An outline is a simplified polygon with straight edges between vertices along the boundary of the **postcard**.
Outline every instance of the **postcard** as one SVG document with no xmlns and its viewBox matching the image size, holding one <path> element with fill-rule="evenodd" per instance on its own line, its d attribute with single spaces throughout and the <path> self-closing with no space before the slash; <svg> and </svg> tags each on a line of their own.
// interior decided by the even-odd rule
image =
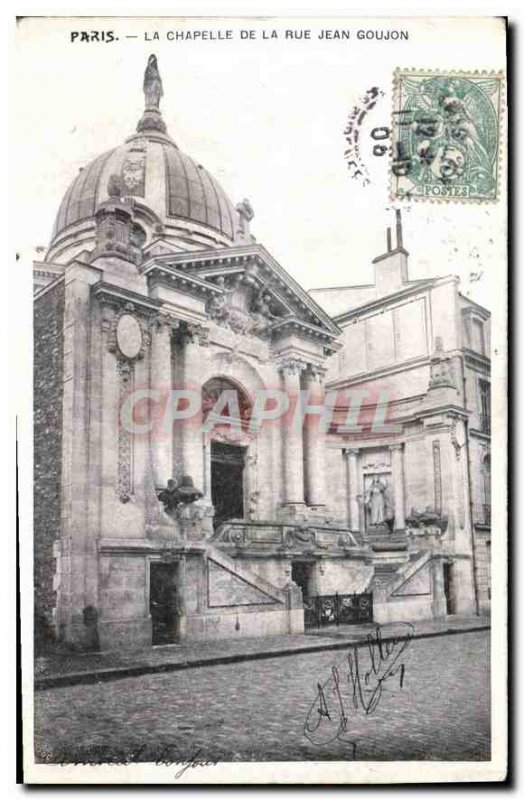
<svg viewBox="0 0 524 800">
<path fill-rule="evenodd" d="M 28 784 L 366 784 L 504 781 L 507 773 L 507 118 L 506 19 L 492 17 L 151 17 L 23 17 L 18 20 L 15 106 L 16 214 L 21 307 L 18 335 L 22 363 L 32 376 L 32 400 L 19 408 L 24 780 Z"/>
</svg>

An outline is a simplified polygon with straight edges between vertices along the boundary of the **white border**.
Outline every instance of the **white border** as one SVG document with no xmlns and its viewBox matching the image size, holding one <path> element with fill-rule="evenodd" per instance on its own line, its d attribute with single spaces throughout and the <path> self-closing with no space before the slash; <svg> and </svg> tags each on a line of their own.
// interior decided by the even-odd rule
<svg viewBox="0 0 524 800">
<path fill-rule="evenodd" d="M 16 339 L 23 334 L 27 316 L 27 301 L 20 306 L 20 299 L 27 291 L 27 276 L 12 275 L 15 243 L 9 240 L 9 212 L 14 213 L 8 202 L 1 219 L 7 223 L 4 241 L 8 242 L 3 267 L 8 274 L 8 290 L 4 292 L 6 307 L 2 315 L 3 333 L 2 340 L 3 350 L 9 350 L 9 359 L 3 351 L 10 368 L 9 373 L 15 381 L 15 367 L 17 373 L 14 390 L 8 388 L 7 406 L 3 405 L 2 423 L 4 427 L 2 439 L 4 450 L 8 452 L 7 477 L 2 483 L 6 497 L 2 506 L 9 521 L 13 518 L 13 492 L 12 448 L 14 441 L 12 420 L 14 408 L 26 406 L 31 379 L 28 369 L 28 351 L 22 352 L 16 347 Z M 391 5 L 387 1 L 370 4 L 353 4 L 349 9 L 347 2 L 314 3 L 268 0 L 266 3 L 250 3 L 248 16 L 262 15 L 289 16 L 323 16 L 336 15 L 367 16 L 391 13 Z M 97 5 L 86 8 L 85 4 L 70 0 L 69 4 L 49 5 L 43 9 L 41 4 L 10 3 L 2 12 L 8 26 L 2 26 L 4 37 L 3 57 L 12 64 L 14 53 L 12 33 L 12 14 L 36 15 L 93 16 L 97 14 L 124 16 L 121 5 Z M 495 3 L 478 0 L 473 7 L 457 0 L 441 0 L 440 3 L 425 4 L 422 11 L 419 3 L 402 3 L 395 7 L 396 15 L 428 16 L 462 15 L 460 16 L 487 15 L 499 16 L 505 12 Z M 148 7 L 130 0 L 125 5 L 125 16 L 186 15 L 218 15 L 216 3 L 204 2 L 181 3 L 157 2 Z M 396 778 L 401 774 L 403 780 L 464 780 L 464 767 L 471 769 L 472 763 L 429 764 L 402 762 L 397 769 Z M 282 782 L 303 782 L 310 768 L 316 771 L 321 783 L 337 782 L 333 773 L 337 764 L 322 762 L 318 765 L 319 775 L 315 764 L 298 764 L 278 765 Z M 394 779 L 391 768 L 395 769 L 395 765 L 380 763 L 375 771 L 373 762 L 351 765 L 351 779 L 362 780 L 361 769 L 376 780 L 379 772 Z M 2 584 L 4 594 L 2 607 L 9 612 L 7 620 L 11 638 L 14 629 L 12 615 L 14 592 L 14 575 L 12 569 Z M 15 149 L 12 135 L 3 141 L 4 175 L 9 172 L 11 186 L 16 180 L 15 164 L 9 156 Z M 31 492 L 26 490 L 33 485 L 24 459 L 20 477 L 23 501 L 21 506 L 26 513 L 29 509 Z M 494 627 L 493 652 L 497 653 L 497 665 L 501 665 L 500 657 L 505 651 L 504 627 L 496 623 Z M 231 0 L 220 5 L 220 16 L 245 15 L 245 2 Z M 235 782 L 252 781 L 254 776 L 252 764 L 235 764 Z M 107 783 L 121 782 L 122 778 L 116 775 L 115 767 L 97 767 L 96 783 L 100 783 L 102 775 Z M 488 764 L 476 764 L 478 780 L 500 779 L 500 769 L 493 771 Z M 125 783 L 145 780 L 144 766 L 139 765 L 126 768 Z M 13 774 L 14 762 L 13 758 L 14 732 L 10 724 L 7 739 L 7 749 L 1 749 L 9 755 L 9 773 Z M 222 783 L 233 781 L 230 776 L 226 779 L 222 772 L 226 765 L 218 765 L 214 776 L 200 775 L 205 780 Z M 494 724 L 504 724 L 504 701 L 500 696 L 494 706 Z M 85 770 L 87 782 L 93 782 L 93 767 L 73 768 L 64 769 L 64 777 L 71 770 L 75 771 L 75 781 L 79 780 L 77 770 Z M 50 767 L 38 766 L 32 776 L 33 781 L 47 781 L 46 772 Z M 11 670 L 11 680 L 8 684 L 9 710 L 13 709 L 14 689 Z M 494 618 L 504 613 L 504 603 L 494 603 Z M 517 4 L 510 4 L 513 8 L 504 10 L 519 18 L 522 12 Z M 30 432 L 30 425 L 24 413 L 21 424 L 27 438 Z M 161 782 L 163 768 L 156 768 L 154 779 Z M 275 779 L 275 770 L 265 763 L 265 767 Z M 8 93 L 13 88 L 11 83 L 2 87 Z M 172 772 L 164 777 L 167 782 L 172 783 Z M 513 80 L 517 85 L 520 77 L 515 74 Z M 13 564 L 14 560 L 6 559 L 6 564 Z M 24 653 L 24 661 L 31 654 Z M 52 781 L 59 782 L 55 774 Z M 24 605 L 28 611 L 27 597 Z M 193 771 L 192 782 L 197 777 Z M 4 76 L 2 83 L 8 84 Z M 4 69 L 3 76 L 9 73 Z"/>
</svg>

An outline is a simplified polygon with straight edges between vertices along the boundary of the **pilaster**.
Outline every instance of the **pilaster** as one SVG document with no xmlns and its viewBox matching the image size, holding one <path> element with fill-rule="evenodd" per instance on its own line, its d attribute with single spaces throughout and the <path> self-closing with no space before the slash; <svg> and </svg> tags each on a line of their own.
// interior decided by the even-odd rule
<svg viewBox="0 0 524 800">
<path fill-rule="evenodd" d="M 403 449 L 403 444 L 395 444 L 390 446 L 391 456 L 393 485 L 394 489 L 394 500 L 395 512 L 394 527 L 395 531 L 403 531 L 405 528 L 405 510 L 404 487 Z"/>
<path fill-rule="evenodd" d="M 358 500 L 358 464 L 359 452 L 358 448 L 349 448 L 345 450 L 348 467 L 348 492 L 349 514 L 349 523 L 351 532 L 357 532 L 360 528 L 360 512 Z"/>
<path fill-rule="evenodd" d="M 285 512 L 296 513 L 305 512 L 302 426 L 296 423 L 295 415 L 288 414 L 283 416 L 281 421 L 282 449 L 284 468 L 284 481 L 283 504 Z M 307 365 L 303 362 L 293 358 L 288 358 L 279 363 L 279 370 L 282 376 L 285 391 L 290 403 L 291 408 L 295 408 L 300 396 L 300 375 Z"/>
<path fill-rule="evenodd" d="M 320 510 L 325 508 L 325 465 L 324 461 L 325 443 L 325 436 L 322 430 L 321 419 L 318 415 L 308 415 L 304 422 L 303 431 L 304 464 L 305 472 L 305 498 L 308 506 Z M 324 370 L 310 366 L 303 373 L 303 382 L 304 388 L 308 393 L 307 403 L 322 406 L 324 399 L 323 382 Z"/>
</svg>

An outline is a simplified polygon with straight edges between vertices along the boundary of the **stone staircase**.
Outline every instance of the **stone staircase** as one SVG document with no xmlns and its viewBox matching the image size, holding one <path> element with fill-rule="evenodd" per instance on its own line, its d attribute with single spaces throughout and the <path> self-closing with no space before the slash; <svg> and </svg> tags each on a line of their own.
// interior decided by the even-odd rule
<svg viewBox="0 0 524 800">
<path fill-rule="evenodd" d="M 288 591 L 276 586 L 245 566 L 240 561 L 229 556 L 221 549 L 211 542 L 206 541 L 206 555 L 208 562 L 210 561 L 220 569 L 225 571 L 260 595 L 270 598 L 272 602 L 286 604 L 288 596 Z"/>
</svg>

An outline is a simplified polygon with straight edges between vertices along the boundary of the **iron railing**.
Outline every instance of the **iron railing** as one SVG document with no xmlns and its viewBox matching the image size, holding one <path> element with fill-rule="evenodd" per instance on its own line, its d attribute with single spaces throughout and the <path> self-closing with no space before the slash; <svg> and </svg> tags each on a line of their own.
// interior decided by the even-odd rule
<svg viewBox="0 0 524 800">
<path fill-rule="evenodd" d="M 321 627 L 326 625 L 355 624 L 373 622 L 373 598 L 372 593 L 348 594 L 336 594 L 330 595 L 307 596 L 303 598 L 305 628 Z"/>
</svg>

